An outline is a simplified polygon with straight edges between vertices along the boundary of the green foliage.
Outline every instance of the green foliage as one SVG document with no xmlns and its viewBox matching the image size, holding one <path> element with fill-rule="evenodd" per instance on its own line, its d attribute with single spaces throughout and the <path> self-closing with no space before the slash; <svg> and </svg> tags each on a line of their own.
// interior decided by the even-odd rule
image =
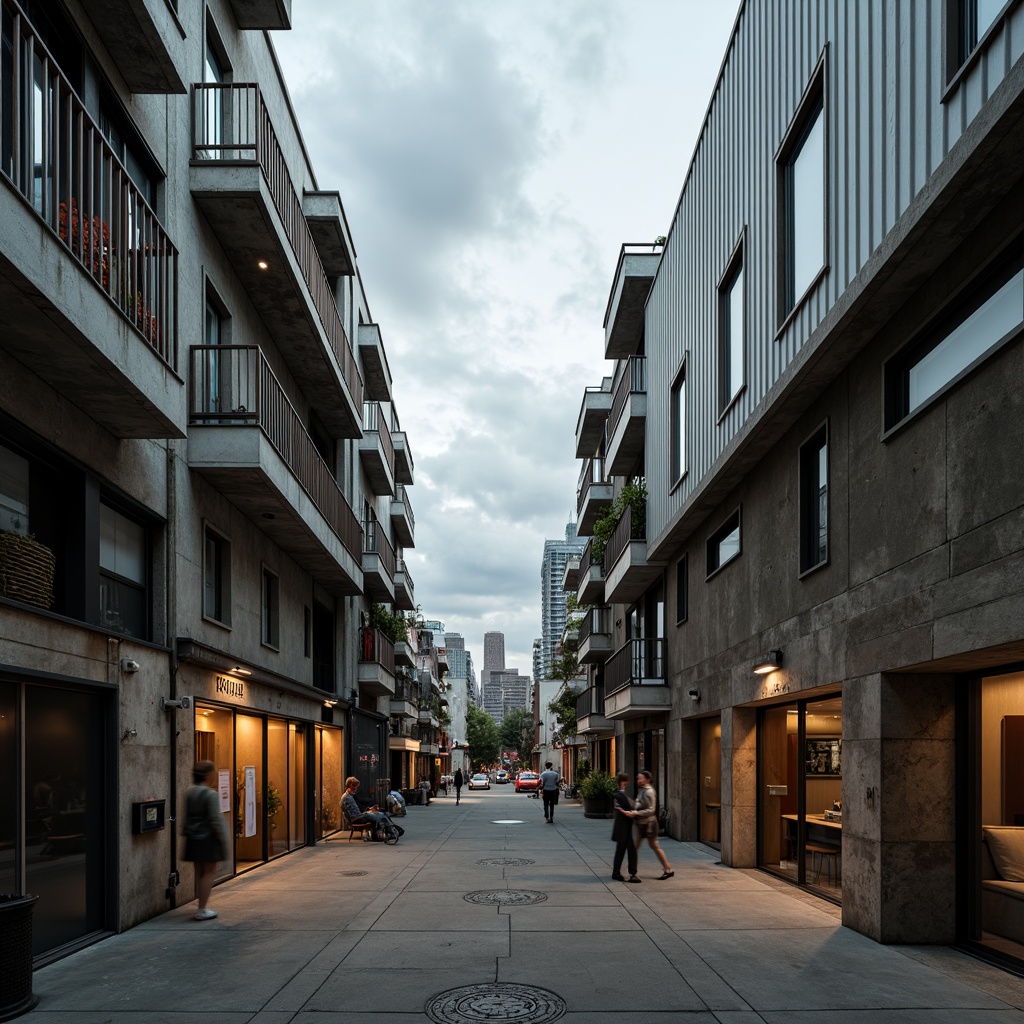
<svg viewBox="0 0 1024 1024">
<path fill-rule="evenodd" d="M 411 618 L 397 610 L 390 611 L 382 604 L 376 603 L 371 606 L 369 617 L 369 626 L 378 630 L 393 643 L 406 642 Z"/>
<path fill-rule="evenodd" d="M 591 772 L 592 769 L 590 760 L 585 755 L 579 757 L 576 763 L 575 776 L 577 782 L 581 784 Z"/>
<path fill-rule="evenodd" d="M 627 506 L 631 506 L 631 539 L 643 539 L 646 534 L 646 512 L 647 490 L 645 480 L 641 478 L 630 482 L 624 486 L 605 512 L 596 521 L 592 530 L 591 557 L 592 562 L 599 562 L 603 557 L 609 540 Z"/>
<path fill-rule="evenodd" d="M 610 800 L 614 795 L 618 787 L 616 779 L 608 773 L 601 771 L 591 771 L 580 783 L 580 789 L 582 796 L 586 799 L 600 799 L 604 798 Z M 579 770 L 577 765 L 577 779 L 579 776 Z"/>
<path fill-rule="evenodd" d="M 548 709 L 555 718 L 557 725 L 556 739 L 563 740 L 575 737 L 577 731 L 576 703 L 578 694 L 566 682 L 560 690 L 557 696 L 548 705 Z"/>
<path fill-rule="evenodd" d="M 500 727 L 500 739 L 503 749 L 516 749 L 521 763 L 532 764 L 532 754 L 535 736 L 535 725 L 532 711 L 524 708 L 508 712 L 505 716 Z"/>
<path fill-rule="evenodd" d="M 471 704 L 466 710 L 466 741 L 471 753 L 472 761 L 481 765 L 491 764 L 497 760 L 500 748 L 500 743 L 497 725 L 490 714 Z"/>
</svg>

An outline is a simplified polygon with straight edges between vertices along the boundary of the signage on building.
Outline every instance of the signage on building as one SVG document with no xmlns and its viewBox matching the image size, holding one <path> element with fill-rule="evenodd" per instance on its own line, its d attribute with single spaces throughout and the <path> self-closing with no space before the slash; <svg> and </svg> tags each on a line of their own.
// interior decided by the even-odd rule
<svg viewBox="0 0 1024 1024">
<path fill-rule="evenodd" d="M 256 819 L 256 766 L 245 766 L 243 770 L 245 791 L 244 808 L 244 837 L 251 837 L 256 835 L 257 828 Z"/>
<path fill-rule="evenodd" d="M 241 700 L 245 700 L 245 695 L 244 682 L 227 676 L 216 675 L 215 680 L 215 691 L 217 695 L 233 697 Z"/>
</svg>

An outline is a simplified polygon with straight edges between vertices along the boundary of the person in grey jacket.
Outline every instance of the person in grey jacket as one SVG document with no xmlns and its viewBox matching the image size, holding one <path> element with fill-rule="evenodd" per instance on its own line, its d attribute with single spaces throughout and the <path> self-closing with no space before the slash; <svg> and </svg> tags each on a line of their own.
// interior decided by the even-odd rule
<svg viewBox="0 0 1024 1024">
<path fill-rule="evenodd" d="M 226 859 L 230 846 L 230 839 L 224 816 L 220 809 L 219 794 L 212 788 L 216 766 L 210 761 L 198 761 L 193 768 L 193 784 L 185 793 L 185 823 L 183 831 L 185 839 L 184 860 L 194 862 L 196 895 L 198 900 L 198 909 L 194 916 L 194 920 L 206 920 L 218 917 L 217 912 L 207 907 L 218 862 Z"/>
<path fill-rule="evenodd" d="M 617 843 L 614 855 L 612 879 L 619 881 L 628 881 L 621 873 L 622 860 L 626 857 L 629 874 L 628 883 L 640 883 L 641 881 L 637 876 L 637 851 L 633 836 L 633 818 L 625 814 L 615 813 L 611 838 Z M 633 811 L 633 804 L 626 792 L 629 776 L 625 773 L 619 773 L 617 777 L 618 789 L 613 798 L 617 813 L 620 810 L 629 812 Z"/>
<path fill-rule="evenodd" d="M 658 880 L 664 880 L 673 876 L 674 872 L 658 842 L 657 795 L 651 783 L 652 776 L 649 771 L 643 770 L 638 773 L 637 782 L 640 787 L 635 810 L 627 812 L 616 809 L 618 813 L 626 814 L 636 820 L 639 827 L 638 849 L 645 839 L 658 858 L 663 869 L 663 873 Z"/>
</svg>

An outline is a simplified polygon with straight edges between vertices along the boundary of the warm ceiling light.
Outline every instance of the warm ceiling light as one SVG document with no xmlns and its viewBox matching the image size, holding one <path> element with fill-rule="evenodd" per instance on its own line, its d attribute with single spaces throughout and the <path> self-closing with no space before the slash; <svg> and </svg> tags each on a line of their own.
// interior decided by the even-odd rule
<svg viewBox="0 0 1024 1024">
<path fill-rule="evenodd" d="M 230 671 L 234 674 L 244 676 L 252 676 L 252 671 L 246 668 L 239 666 L 234 666 Z"/>
<path fill-rule="evenodd" d="M 259 260 L 257 264 L 260 270 L 268 270 L 269 264 L 264 260 Z"/>
<path fill-rule="evenodd" d="M 765 654 L 753 667 L 753 672 L 757 674 L 769 674 L 782 666 L 782 651 L 778 649 L 772 649 Z"/>
</svg>

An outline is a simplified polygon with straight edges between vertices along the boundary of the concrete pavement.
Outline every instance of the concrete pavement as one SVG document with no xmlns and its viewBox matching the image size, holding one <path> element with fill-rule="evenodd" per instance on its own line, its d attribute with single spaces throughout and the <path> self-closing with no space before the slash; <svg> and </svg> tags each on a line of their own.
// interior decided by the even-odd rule
<svg viewBox="0 0 1024 1024">
<path fill-rule="evenodd" d="M 210 903 L 221 915 L 208 923 L 191 920 L 195 904 L 180 908 L 35 972 L 38 1007 L 22 1019 L 33 1024 L 149 1024 L 247 1024 L 342 1024 L 441 1021 L 451 1024 L 488 1020 L 608 1024 L 635 1019 L 731 1024 L 1024 1024 L 1024 981 L 945 947 L 883 947 L 840 926 L 838 909 L 760 872 L 728 869 L 705 846 L 662 841 L 676 877 L 658 882 L 659 867 L 648 849 L 640 851 L 641 886 L 611 881 L 611 822 L 584 818 L 579 803 L 560 803 L 554 827 L 544 823 L 540 802 L 503 787 L 467 794 L 457 808 L 453 796 L 409 809 L 403 840 L 393 847 L 339 838 L 290 855 L 216 888 Z"/>
</svg>

